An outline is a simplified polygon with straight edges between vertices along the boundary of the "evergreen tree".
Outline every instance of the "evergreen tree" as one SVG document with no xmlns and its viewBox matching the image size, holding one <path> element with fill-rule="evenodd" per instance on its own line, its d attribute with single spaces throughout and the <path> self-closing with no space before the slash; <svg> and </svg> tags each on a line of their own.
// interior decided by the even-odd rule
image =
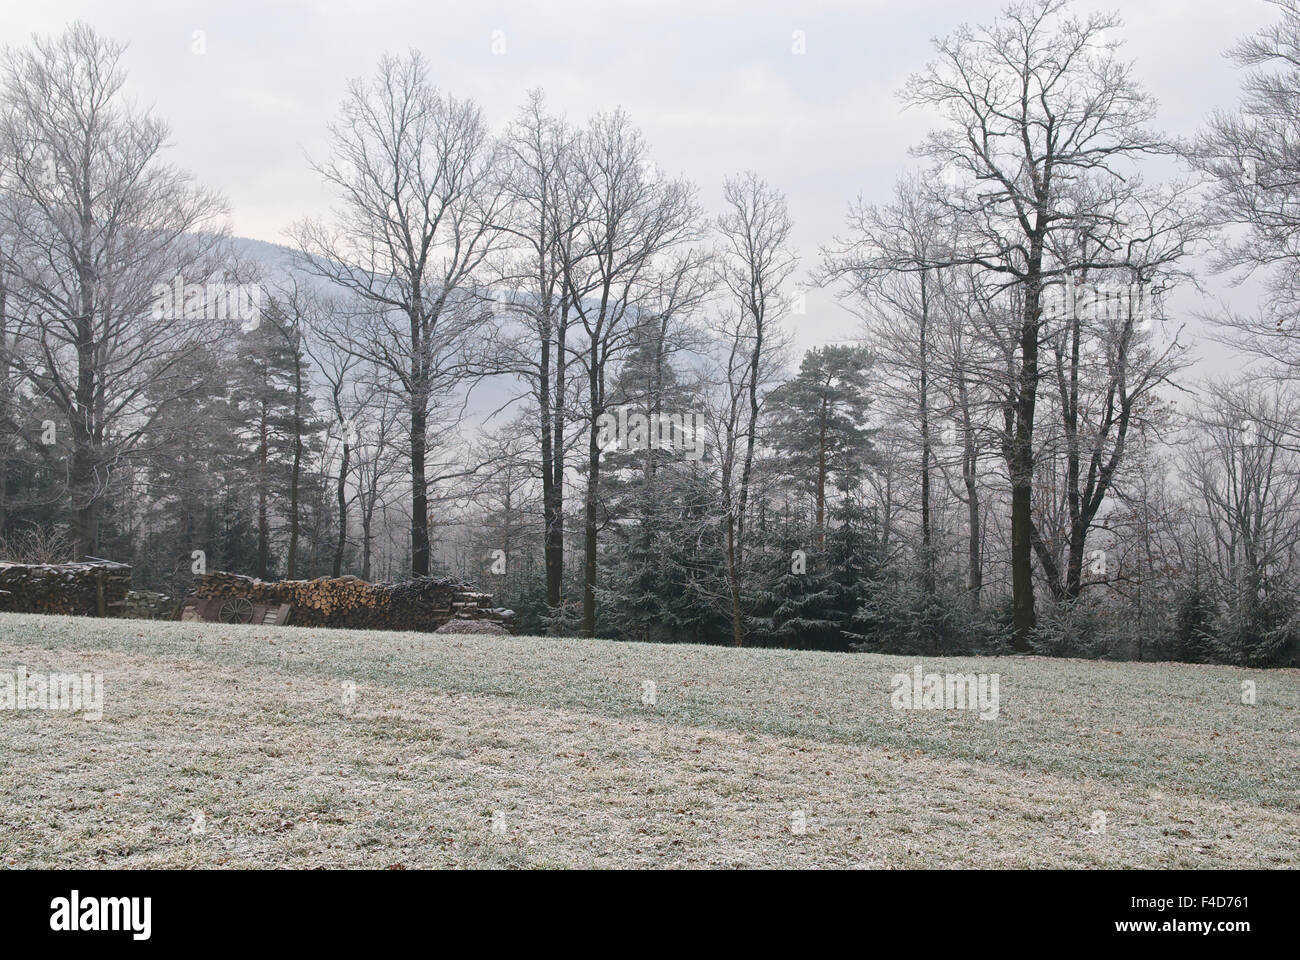
<svg viewBox="0 0 1300 960">
<path fill-rule="evenodd" d="M 866 424 L 869 402 L 871 354 L 862 347 L 832 345 L 807 351 L 797 376 L 777 389 L 769 399 L 772 421 L 768 440 L 782 452 L 788 475 L 801 479 L 814 498 L 816 509 L 816 533 L 819 546 L 825 543 L 827 489 L 833 485 L 847 490 L 856 486 L 869 461 L 872 432 Z"/>
<path fill-rule="evenodd" d="M 218 346 L 199 346 L 184 359 L 185 374 L 190 378 L 190 390 L 164 408 L 150 426 L 145 447 L 149 455 L 144 474 L 144 488 L 151 507 L 142 522 L 144 537 L 134 559 L 137 583 L 177 592 L 183 591 L 191 576 L 194 551 L 201 551 L 206 569 L 249 570 L 256 559 L 256 542 L 252 511 L 243 493 L 250 479 L 244 461 L 230 455 L 239 445 L 223 372 L 230 364 Z"/>
<path fill-rule="evenodd" d="M 254 496 L 257 551 L 253 574 L 263 578 L 274 575 L 277 568 L 274 557 L 274 521 L 278 512 L 287 528 L 286 575 L 296 576 L 298 532 L 304 526 L 302 513 L 303 463 L 307 455 L 319 451 L 325 424 L 316 414 L 311 390 L 310 369 L 295 322 L 280 301 L 272 300 L 253 329 L 243 332 L 237 342 L 230 385 L 229 422 L 251 482 L 249 486 Z"/>
<path fill-rule="evenodd" d="M 602 632 L 643 640 L 696 639 L 704 623 L 713 620 L 694 587 L 701 562 L 694 547 L 708 497 L 706 461 L 687 459 L 687 453 L 696 438 L 678 434 L 678 428 L 694 432 L 695 389 L 683 383 L 653 329 L 630 354 L 610 391 L 610 411 L 624 417 L 630 428 L 626 445 L 608 450 L 602 457 L 602 521 L 613 534 L 602 563 L 614 588 L 601 590 Z"/>
</svg>

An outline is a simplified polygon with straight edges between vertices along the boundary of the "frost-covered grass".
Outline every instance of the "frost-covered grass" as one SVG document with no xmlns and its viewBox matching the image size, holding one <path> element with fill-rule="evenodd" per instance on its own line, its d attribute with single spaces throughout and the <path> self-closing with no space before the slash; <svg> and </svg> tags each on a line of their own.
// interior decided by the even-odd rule
<svg viewBox="0 0 1300 960">
<path fill-rule="evenodd" d="M 1300 866 L 1300 673 L 1166 664 L 1118 664 L 1026 658 L 940 660 L 538 638 L 469 637 L 0 615 L 0 671 L 101 672 L 105 683 L 104 719 L 94 722 L 60 713 L 0 711 L 0 866 L 130 866 L 1067 866 Z M 928 671 L 1000 674 L 1000 717 L 986 722 L 969 712 L 894 711 L 890 678 L 919 662 Z M 1254 681 L 1256 704 L 1242 704 L 1242 681 Z M 646 680 L 654 682 L 655 704 L 642 704 Z"/>
</svg>

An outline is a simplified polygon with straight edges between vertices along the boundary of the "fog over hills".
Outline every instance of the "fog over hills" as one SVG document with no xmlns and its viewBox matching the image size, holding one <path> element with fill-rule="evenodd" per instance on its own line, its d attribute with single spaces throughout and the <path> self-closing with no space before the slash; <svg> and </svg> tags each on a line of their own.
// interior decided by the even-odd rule
<svg viewBox="0 0 1300 960">
<path fill-rule="evenodd" d="M 290 246 L 247 237 L 231 236 L 230 241 L 231 251 L 238 262 L 256 264 L 265 282 L 272 287 L 287 281 L 295 281 L 324 295 L 342 297 L 348 296 L 338 286 L 304 268 L 300 258 Z M 471 386 L 465 399 L 465 416 L 462 433 L 467 437 L 483 427 L 491 428 L 513 417 L 522 404 L 520 383 L 508 376 L 498 375 L 476 379 Z"/>
</svg>

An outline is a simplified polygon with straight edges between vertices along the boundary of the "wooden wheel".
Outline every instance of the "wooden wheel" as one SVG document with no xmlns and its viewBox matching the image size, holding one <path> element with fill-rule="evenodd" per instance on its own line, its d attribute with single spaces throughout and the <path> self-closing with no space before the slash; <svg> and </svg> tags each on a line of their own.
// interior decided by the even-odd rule
<svg viewBox="0 0 1300 960">
<path fill-rule="evenodd" d="M 231 598 L 224 601 L 219 612 L 219 620 L 224 623 L 250 623 L 253 615 L 253 605 L 250 600 L 243 598 Z"/>
</svg>

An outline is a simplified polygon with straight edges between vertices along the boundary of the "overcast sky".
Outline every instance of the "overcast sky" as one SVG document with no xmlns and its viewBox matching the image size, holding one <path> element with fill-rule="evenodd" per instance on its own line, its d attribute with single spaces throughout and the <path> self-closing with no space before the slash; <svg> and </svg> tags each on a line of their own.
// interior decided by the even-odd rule
<svg viewBox="0 0 1300 960">
<path fill-rule="evenodd" d="M 895 92 L 931 55 L 931 39 L 964 22 L 987 22 L 1003 5 L 992 0 L 870 0 L 792 3 L 612 2 L 251 2 L 189 3 L 172 0 L 9 0 L 0 9 L 0 38 L 13 45 L 79 18 L 128 45 L 131 96 L 155 109 L 173 128 L 172 159 L 230 198 L 234 233 L 277 243 L 292 220 L 327 210 L 330 202 L 305 158 L 324 156 L 325 123 L 335 115 L 347 78 L 370 73 L 380 55 L 414 46 L 423 51 L 441 88 L 478 100 L 496 129 L 512 117 L 530 87 L 543 87 L 553 107 L 578 122 L 594 111 L 623 106 L 646 133 L 660 167 L 692 177 L 709 207 L 716 211 L 723 177 L 751 167 L 787 194 L 804 267 L 815 264 L 818 247 L 839 231 L 847 204 L 856 195 L 884 201 L 897 177 L 914 165 L 907 151 L 933 123 L 928 115 L 901 111 Z M 1161 103 L 1159 126 L 1170 133 L 1191 135 L 1212 108 L 1236 102 L 1240 77 L 1221 54 L 1232 41 L 1275 18 L 1264 0 L 1125 0 L 1121 34 L 1139 77 Z M 802 345 L 854 336 L 856 322 L 825 294 L 813 294 L 798 333 Z M 803 31 L 807 53 L 794 53 L 794 31 Z M 1118 4 L 1084 2 L 1080 9 L 1115 9 Z"/>
</svg>

